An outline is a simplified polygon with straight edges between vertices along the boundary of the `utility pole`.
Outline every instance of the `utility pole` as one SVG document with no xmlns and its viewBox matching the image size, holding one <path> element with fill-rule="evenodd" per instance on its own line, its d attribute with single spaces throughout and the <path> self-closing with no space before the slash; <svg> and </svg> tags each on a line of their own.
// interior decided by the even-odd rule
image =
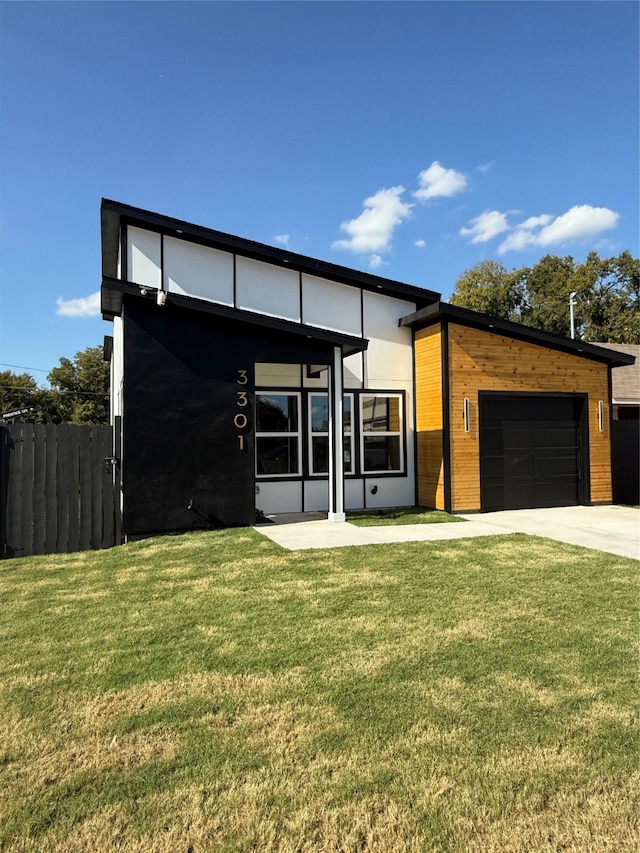
<svg viewBox="0 0 640 853">
<path fill-rule="evenodd" d="M 574 306 L 578 303 L 574 300 L 577 294 L 576 292 L 571 292 L 569 297 L 570 319 L 570 335 L 571 339 L 575 339 L 575 333 L 574 310 Z"/>
</svg>

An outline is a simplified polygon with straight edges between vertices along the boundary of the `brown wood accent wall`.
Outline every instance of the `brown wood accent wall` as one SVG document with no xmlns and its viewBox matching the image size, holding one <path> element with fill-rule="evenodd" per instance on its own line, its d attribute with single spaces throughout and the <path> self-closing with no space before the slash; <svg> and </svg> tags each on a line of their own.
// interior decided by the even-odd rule
<svg viewBox="0 0 640 853">
<path fill-rule="evenodd" d="M 416 331 L 414 342 L 416 415 L 418 503 L 422 506 L 440 509 L 445 509 L 444 484 L 443 420 L 442 332 L 441 324 L 435 324 L 426 328 Z"/>
<path fill-rule="evenodd" d="M 588 393 L 588 406 L 591 494 L 592 502 L 608 502 L 612 501 L 611 480 L 608 372 L 607 365 L 591 360 L 481 330 L 449 324 L 449 357 L 448 362 L 450 389 L 451 497 L 453 511 L 480 510 L 478 391 L 549 392 L 575 392 Z M 465 434 L 462 414 L 465 396 L 470 402 L 470 431 Z M 604 432 L 598 430 L 598 403 L 601 399 L 604 403 Z"/>
</svg>

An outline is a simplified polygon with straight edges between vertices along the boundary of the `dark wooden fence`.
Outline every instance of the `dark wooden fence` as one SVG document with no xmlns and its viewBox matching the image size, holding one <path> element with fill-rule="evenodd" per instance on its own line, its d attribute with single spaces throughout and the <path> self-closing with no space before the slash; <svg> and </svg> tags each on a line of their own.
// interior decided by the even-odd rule
<svg viewBox="0 0 640 853">
<path fill-rule="evenodd" d="M 106 548 L 120 543 L 121 533 L 119 508 L 116 504 L 113 477 L 111 427 L 97 426 L 12 424 L 0 426 L 0 556 L 5 558 Z"/>
<path fill-rule="evenodd" d="M 615 503 L 634 505 L 640 505 L 640 420 L 616 420 L 611 423 L 612 479 L 613 499 Z"/>
</svg>

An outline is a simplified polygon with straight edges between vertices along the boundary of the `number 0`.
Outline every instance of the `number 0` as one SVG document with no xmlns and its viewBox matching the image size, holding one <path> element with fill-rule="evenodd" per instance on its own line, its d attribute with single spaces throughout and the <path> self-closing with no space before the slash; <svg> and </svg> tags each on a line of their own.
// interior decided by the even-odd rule
<svg viewBox="0 0 640 853">
<path fill-rule="evenodd" d="M 234 425 L 239 429 L 243 429 L 247 426 L 248 420 L 246 416 L 242 413 L 237 413 L 234 418 Z"/>
</svg>

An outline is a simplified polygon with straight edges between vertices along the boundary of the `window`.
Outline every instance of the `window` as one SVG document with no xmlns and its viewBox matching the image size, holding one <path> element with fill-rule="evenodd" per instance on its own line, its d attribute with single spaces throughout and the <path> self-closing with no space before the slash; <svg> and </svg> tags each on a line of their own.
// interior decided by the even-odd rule
<svg viewBox="0 0 640 853">
<path fill-rule="evenodd" d="M 256 391 L 255 441 L 256 453 L 256 477 L 261 478 L 326 478 L 329 470 L 329 398 L 326 391 L 277 389 Z M 405 473 L 404 394 L 368 391 L 354 391 L 343 395 L 343 447 L 344 473 L 348 476 L 361 476 Z"/>
<path fill-rule="evenodd" d="M 363 473 L 392 472 L 402 473 L 403 469 L 403 451 L 402 394 L 375 394 L 367 393 L 360 396 L 361 434 L 361 465 Z"/>
<path fill-rule="evenodd" d="M 256 397 L 256 476 L 284 477 L 301 475 L 301 448 L 299 423 L 300 393 L 274 392 L 258 392 Z"/>
<path fill-rule="evenodd" d="M 309 395 L 309 430 L 310 434 L 309 451 L 309 472 L 313 475 L 327 474 L 329 469 L 329 403 L 327 394 L 315 393 Z M 343 436 L 344 468 L 345 474 L 353 474 L 353 448 L 352 423 L 353 395 L 348 394 L 343 397 Z"/>
</svg>

